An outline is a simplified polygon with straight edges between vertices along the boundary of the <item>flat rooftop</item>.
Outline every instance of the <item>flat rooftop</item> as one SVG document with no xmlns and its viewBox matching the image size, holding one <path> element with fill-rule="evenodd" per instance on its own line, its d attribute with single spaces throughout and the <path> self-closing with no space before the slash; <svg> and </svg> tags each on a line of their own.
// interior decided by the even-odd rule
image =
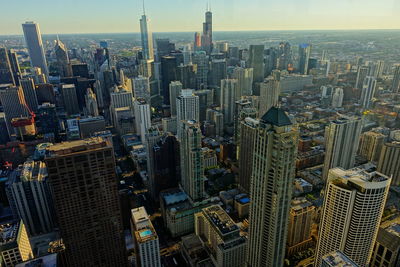
<svg viewBox="0 0 400 267">
<path fill-rule="evenodd" d="M 239 229 L 238 227 L 229 215 L 223 210 L 221 206 L 217 205 L 214 205 L 203 209 L 203 213 L 207 216 L 210 221 L 219 231 L 222 235 L 225 235 L 235 231 L 238 231 Z"/>
<path fill-rule="evenodd" d="M 0 225 L 0 245 L 4 245 L 14 241 L 17 237 L 19 229 L 20 223 L 18 222 L 14 222 L 16 223 L 8 223 Z"/>
<path fill-rule="evenodd" d="M 334 168 L 329 171 L 329 177 L 334 177 L 335 182 L 339 187 L 341 183 L 346 187 L 353 185 L 351 184 L 356 184 L 366 189 L 374 189 L 381 188 L 385 186 L 389 183 L 391 179 L 387 176 L 376 171 L 368 172 L 368 170 L 360 168 L 355 168 L 347 170 L 340 168 Z"/>
<path fill-rule="evenodd" d="M 54 145 L 47 148 L 46 149 L 46 158 L 53 157 L 61 156 L 65 155 L 79 152 L 84 151 L 97 149 L 109 146 L 109 145 L 103 138 L 99 137 L 95 137 L 87 139 L 59 143 Z"/>
<path fill-rule="evenodd" d="M 328 254 L 323 257 L 322 256 L 322 260 L 326 262 L 329 266 L 348 267 L 359 267 L 353 261 L 340 251 L 336 251 Z"/>
</svg>

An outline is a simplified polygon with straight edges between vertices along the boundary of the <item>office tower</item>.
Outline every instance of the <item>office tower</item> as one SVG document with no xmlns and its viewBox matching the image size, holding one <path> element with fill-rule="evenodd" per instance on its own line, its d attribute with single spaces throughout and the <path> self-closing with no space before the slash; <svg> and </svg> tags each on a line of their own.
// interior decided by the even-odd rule
<svg viewBox="0 0 400 267">
<path fill-rule="evenodd" d="M 257 134 L 254 144 L 253 165 L 250 195 L 252 201 L 250 206 L 249 225 L 249 239 L 247 255 L 247 264 L 250 266 L 283 266 L 284 262 L 289 216 L 290 205 L 292 193 L 292 182 L 295 175 L 295 162 L 297 153 L 298 137 L 298 130 L 292 124 L 286 113 L 281 109 L 273 107 L 261 117 L 257 130 Z"/>
<path fill-rule="evenodd" d="M 250 191 L 251 180 L 253 167 L 253 161 L 254 145 L 255 139 L 257 135 L 257 131 L 259 123 L 259 121 L 253 118 L 245 118 L 240 124 L 240 129 L 239 166 L 239 187 L 243 192 L 249 193 Z"/>
<path fill-rule="evenodd" d="M 363 133 L 360 138 L 360 143 L 359 147 L 358 154 L 363 157 L 369 161 L 378 162 L 380 158 L 382 149 L 386 140 L 387 136 L 379 132 L 373 131 L 369 131 Z"/>
<path fill-rule="evenodd" d="M 238 83 L 237 85 L 237 80 L 233 79 L 223 79 L 225 80 L 221 80 L 221 110 L 224 116 L 224 120 L 225 124 L 231 124 L 234 122 L 235 108 L 235 93 L 237 89 Z"/>
<path fill-rule="evenodd" d="M 253 68 L 253 82 L 262 82 L 264 79 L 264 45 L 250 45 L 249 50 L 249 57 L 246 66 L 249 68 Z"/>
<path fill-rule="evenodd" d="M 68 115 L 78 114 L 80 113 L 76 89 L 74 84 L 62 84 L 60 90 L 61 88 L 61 95 L 63 100 L 64 108 Z"/>
<path fill-rule="evenodd" d="M 126 106 L 126 107 L 113 108 L 113 114 L 112 112 L 111 116 L 113 119 L 113 125 L 116 129 L 119 134 L 120 135 L 131 134 L 135 132 L 135 120 L 132 109 L 131 108 Z"/>
<path fill-rule="evenodd" d="M 194 91 L 194 94 L 199 97 L 199 122 L 201 123 L 206 120 L 206 115 L 207 109 L 208 107 L 213 105 L 213 91 L 211 90 L 206 89 L 202 90 L 198 90 Z"/>
<path fill-rule="evenodd" d="M 46 59 L 40 31 L 38 23 L 33 22 L 25 22 L 22 26 L 24 34 L 26 46 L 27 46 L 30 58 L 31 66 L 40 68 L 45 75 L 46 76 L 50 75 L 49 74 Z"/>
<path fill-rule="evenodd" d="M 207 208 L 203 208 L 201 212 L 195 214 L 195 227 L 196 235 L 199 236 L 203 244 L 211 250 L 210 256 L 215 266 L 226 267 L 238 267 L 245 266 L 246 256 L 247 238 L 246 238 L 240 234 L 240 229 L 220 205 L 213 205 Z"/>
<path fill-rule="evenodd" d="M 394 142 L 386 143 L 384 144 L 382 150 L 379 160 L 377 168 L 378 171 L 388 176 L 392 176 L 392 184 L 398 186 L 400 185 L 400 142 L 392 141 Z"/>
<path fill-rule="evenodd" d="M 89 72 L 88 65 L 87 63 L 73 63 L 75 64 L 71 64 L 72 76 L 86 78 L 90 78 Z M 115 78 L 114 79 L 115 81 Z"/>
<path fill-rule="evenodd" d="M 175 44 L 170 42 L 171 41 L 167 38 L 157 38 L 156 41 L 157 52 L 158 58 L 159 59 L 164 56 L 168 55 L 170 52 L 175 50 Z"/>
<path fill-rule="evenodd" d="M 253 69 L 251 68 L 245 68 L 237 67 L 233 70 L 233 74 L 232 77 L 238 81 L 237 91 L 235 95 L 237 100 L 239 97 L 243 96 L 248 96 L 252 95 L 253 74 Z"/>
<path fill-rule="evenodd" d="M 222 113 L 222 112 L 219 111 L 214 109 L 207 109 L 207 114 L 206 118 L 208 123 L 212 123 L 211 124 L 214 128 L 214 130 L 209 133 L 205 130 L 206 133 L 208 133 L 207 136 L 211 136 L 209 135 L 216 136 L 223 136 L 224 124 L 224 117 Z"/>
<path fill-rule="evenodd" d="M 132 217 L 131 224 L 131 229 L 134 240 L 136 259 L 136 266 L 145 267 L 161 267 L 159 241 L 158 236 L 144 207 L 140 207 L 131 210 Z"/>
<path fill-rule="evenodd" d="M 155 179 L 156 179 L 155 174 L 154 163 L 155 165 L 154 146 L 161 140 L 162 134 L 158 127 L 156 126 L 151 126 L 148 130 L 145 135 L 145 139 L 144 143 L 143 141 L 141 142 L 145 145 L 146 151 L 146 155 L 147 173 L 148 179 L 144 183 L 148 190 L 154 201 L 158 198 L 157 197 L 155 190 L 157 185 Z"/>
<path fill-rule="evenodd" d="M 21 87 L 12 87 L 4 90 L 0 90 L 0 101 L 2 104 L 8 131 L 10 137 L 13 133 L 14 135 L 14 130 L 11 124 L 12 119 L 22 117 L 26 117 L 30 115 L 30 112 L 26 104 L 23 92 Z"/>
<path fill-rule="evenodd" d="M 11 67 L 16 85 L 19 85 L 19 79 L 21 75 L 21 72 L 18 60 L 18 56 L 16 52 L 12 49 L 11 49 L 9 50 L 8 51 L 8 57 Z"/>
<path fill-rule="evenodd" d="M 182 129 L 181 125 L 183 120 L 184 121 L 193 120 L 199 122 L 199 97 L 193 94 L 193 90 L 187 89 L 185 89 L 181 91 L 181 95 L 176 98 L 177 121 L 178 136 L 180 139 L 180 130 Z"/>
<path fill-rule="evenodd" d="M 292 200 L 291 207 L 289 217 L 288 236 L 287 241 L 287 252 L 290 256 L 298 252 L 303 251 L 313 245 L 313 241 L 311 237 L 312 223 L 313 218 L 315 213 L 315 206 L 313 206 L 311 202 L 307 201 L 306 198 L 301 198 Z"/>
<path fill-rule="evenodd" d="M 0 84 L 11 84 L 15 85 L 16 84 L 11 66 L 11 62 L 10 62 L 7 49 L 4 47 L 0 47 Z"/>
<path fill-rule="evenodd" d="M 12 177 L 9 181 L 8 194 L 8 198 L 10 202 L 10 206 L 15 210 L 14 212 L 21 218 L 25 225 L 27 231 L 30 236 L 47 233 L 53 230 L 54 224 L 54 211 L 52 203 L 52 197 L 47 180 L 47 170 L 44 162 L 38 161 L 26 161 L 22 166 L 20 174 Z"/>
<path fill-rule="evenodd" d="M 197 87 L 192 89 L 206 89 L 208 84 L 207 85 L 208 69 L 208 58 L 207 54 L 203 51 L 195 51 L 193 55 L 193 64 L 196 65 L 197 69 L 196 74 L 196 84 L 194 85 Z"/>
<path fill-rule="evenodd" d="M 184 45 L 182 53 L 183 55 L 184 60 L 183 65 L 188 65 L 192 63 L 192 55 L 193 51 L 192 46 L 191 44 L 188 44 Z"/>
<path fill-rule="evenodd" d="M 127 266 L 127 261 L 125 255 L 125 246 L 121 214 L 118 193 L 114 154 L 111 144 L 100 137 L 83 140 L 73 141 L 56 144 L 47 148 L 45 162 L 48 169 L 48 178 L 53 194 L 53 200 L 61 236 L 66 248 L 65 253 L 68 266 Z"/>
<path fill-rule="evenodd" d="M 239 158 L 240 142 L 240 133 L 241 127 L 240 125 L 243 120 L 248 117 L 252 118 L 256 118 L 258 115 L 257 109 L 255 108 L 255 104 L 251 97 L 242 97 L 241 99 L 235 102 L 235 109 L 234 130 L 234 141 L 237 147 L 237 158 Z"/>
<path fill-rule="evenodd" d="M 396 93 L 400 91 L 400 65 L 396 65 L 395 67 L 393 79 L 391 88 L 392 90 L 392 92 Z"/>
<path fill-rule="evenodd" d="M 53 104 L 47 103 L 45 103 L 38 107 L 38 112 L 36 117 L 37 121 L 37 125 L 39 128 L 39 132 L 43 134 L 54 134 L 55 138 L 56 136 L 57 138 L 60 127 L 59 124 L 59 119 L 57 113 L 56 106 Z"/>
<path fill-rule="evenodd" d="M 329 169 L 337 167 L 341 167 L 348 170 L 354 166 L 355 158 L 359 143 L 359 140 L 362 128 L 362 120 L 359 118 L 346 118 L 342 117 L 331 122 L 325 129 L 325 158 L 322 179 L 327 180 Z"/>
<path fill-rule="evenodd" d="M 189 196 L 193 201 L 201 200 L 204 196 L 204 182 L 205 182 L 203 166 L 202 162 L 201 143 L 201 136 L 202 136 L 199 123 L 193 120 L 182 121 L 180 126 L 181 128 L 179 131 L 182 133 L 180 145 L 181 173 L 181 184 L 183 189 Z"/>
<path fill-rule="evenodd" d="M 153 179 L 154 181 L 153 186 L 155 187 L 150 191 L 154 193 L 155 200 L 158 202 L 158 199 L 160 192 L 168 189 L 177 187 L 180 176 L 180 158 L 179 143 L 174 135 L 170 133 L 165 133 L 159 140 L 152 148 L 153 161 L 152 171 L 154 175 Z"/>
<path fill-rule="evenodd" d="M 212 13 L 210 10 L 207 10 L 206 14 L 205 12 L 205 21 L 203 24 L 203 32 L 201 38 L 201 46 L 204 51 L 208 54 L 212 53 L 213 47 L 212 26 Z"/>
<path fill-rule="evenodd" d="M 356 89 L 362 89 L 362 86 L 363 88 L 365 78 L 368 76 L 369 71 L 369 67 L 363 66 L 359 66 L 358 68 L 356 81 L 355 86 Z"/>
<path fill-rule="evenodd" d="M 329 253 L 323 256 L 322 261 L 320 267 L 359 267 L 358 265 L 343 253 L 341 251 L 337 250 Z"/>
<path fill-rule="evenodd" d="M 177 67 L 177 80 L 181 82 L 184 89 L 185 88 L 196 88 L 196 84 L 197 80 L 196 76 L 197 72 L 197 65 L 190 64 L 188 65 L 181 65 Z"/>
<path fill-rule="evenodd" d="M 132 80 L 133 82 L 133 86 L 134 96 L 137 100 L 137 98 L 142 98 L 149 102 L 150 100 L 150 88 L 149 77 L 139 76 Z"/>
<path fill-rule="evenodd" d="M 332 100 L 331 104 L 332 108 L 341 108 L 343 103 L 344 93 L 343 88 L 338 87 L 334 89 L 334 92 L 332 96 Z"/>
<path fill-rule="evenodd" d="M 148 129 L 150 128 L 151 124 L 151 117 L 150 104 L 148 103 L 143 99 L 136 99 L 134 102 L 134 110 L 136 126 L 136 130 L 137 134 L 140 134 L 142 142 L 145 140 L 145 135 Z"/>
<path fill-rule="evenodd" d="M 170 106 L 170 110 L 171 116 L 176 116 L 177 114 L 177 103 L 176 98 L 181 95 L 181 92 L 183 87 L 181 82 L 177 81 L 172 81 L 169 86 L 169 90 Z"/>
<path fill-rule="evenodd" d="M 144 14 L 142 16 L 140 20 L 141 39 L 142 45 L 142 49 L 143 59 L 146 60 L 154 60 L 153 41 L 152 37 L 152 33 L 149 29 L 149 21 L 146 16 L 144 11 L 143 9 Z"/>
<path fill-rule="evenodd" d="M 217 87 L 220 86 L 221 80 L 226 79 L 227 75 L 227 64 L 225 59 L 213 59 L 210 64 L 209 81 L 209 86 L 213 87 Z"/>
<path fill-rule="evenodd" d="M 337 250 L 341 251 L 360 266 L 367 266 L 370 260 L 384 208 L 389 189 L 391 178 L 376 172 L 368 172 L 365 170 L 357 168 L 346 170 L 339 168 L 329 169 L 322 214 L 315 257 L 315 266 L 320 266 L 322 257 L 331 252 Z"/>
<path fill-rule="evenodd" d="M 299 45 L 298 60 L 298 72 L 301 74 L 307 75 L 308 74 L 309 66 L 309 62 L 311 54 L 312 45 L 310 44 L 301 44 Z"/>
<path fill-rule="evenodd" d="M 94 94 L 93 90 L 90 88 L 88 88 L 85 97 L 85 115 L 88 116 L 96 117 L 100 115 L 99 114 L 97 100 L 96 94 Z"/>
<path fill-rule="evenodd" d="M 104 118 L 105 117 L 99 116 L 95 117 L 91 117 L 80 119 L 78 120 L 79 126 L 80 138 L 82 138 L 82 139 L 91 137 L 95 134 L 93 133 L 101 132 L 106 130 L 106 126 Z"/>
<path fill-rule="evenodd" d="M 279 44 L 278 51 L 276 66 L 278 70 L 287 70 L 292 62 L 292 56 L 290 43 L 286 42 L 282 42 Z"/>
<path fill-rule="evenodd" d="M 52 84 L 39 84 L 35 86 L 35 90 L 39 106 L 40 104 L 47 103 L 56 104 L 56 98 L 54 88 Z"/>
<path fill-rule="evenodd" d="M 367 76 L 364 81 L 362 89 L 360 103 L 364 109 L 369 109 L 372 105 L 372 99 L 374 96 L 377 82 L 375 77 L 369 76 Z"/>
<path fill-rule="evenodd" d="M 174 117 L 170 117 L 162 118 L 162 128 L 165 133 L 171 133 L 175 135 L 177 134 L 177 120 L 176 116 L 172 116 Z"/>
<path fill-rule="evenodd" d="M 69 59 L 67 49 L 63 43 L 57 38 L 55 45 L 54 50 L 56 56 L 58 72 L 61 77 L 67 77 L 72 76 L 71 70 L 69 64 Z"/>
<path fill-rule="evenodd" d="M 169 92 L 169 86 L 172 81 L 176 81 L 177 77 L 177 66 L 176 57 L 172 56 L 165 56 L 161 58 L 161 63 L 162 83 L 162 89 L 163 91 L 162 96 L 164 97 L 164 101 L 163 103 L 167 105 L 170 105 Z"/>
<path fill-rule="evenodd" d="M 38 101 L 36 93 L 36 90 L 34 82 L 32 78 L 27 78 L 25 79 L 20 79 L 20 84 L 22 88 L 24 95 L 26 103 L 30 111 L 35 112 L 37 111 L 38 107 Z"/>
<path fill-rule="evenodd" d="M 279 102 L 280 88 L 280 81 L 271 76 L 264 81 L 265 82 L 260 83 L 260 103 L 259 114 L 261 115 L 268 111 L 271 107 L 278 106 Z"/>
<path fill-rule="evenodd" d="M 400 266 L 400 217 L 398 217 L 393 219 L 382 222 L 382 223 L 379 229 L 374 248 L 370 264 L 370 266 L 382 266 L 393 267 Z"/>
<path fill-rule="evenodd" d="M 33 258 L 33 253 L 31 245 L 26 230 L 24 223 L 21 221 L 17 222 L 11 223 L 5 223 L 0 225 L 0 254 L 1 252 L 0 261 L 0 265 L 8 267 L 15 266 L 19 263 L 26 261 Z"/>
</svg>

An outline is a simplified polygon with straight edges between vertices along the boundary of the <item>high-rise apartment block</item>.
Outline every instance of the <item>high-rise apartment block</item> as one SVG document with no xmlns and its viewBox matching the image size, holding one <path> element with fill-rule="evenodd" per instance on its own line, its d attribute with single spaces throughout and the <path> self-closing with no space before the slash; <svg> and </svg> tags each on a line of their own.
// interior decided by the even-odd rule
<svg viewBox="0 0 400 267">
<path fill-rule="evenodd" d="M 359 152 L 358 153 L 359 155 L 364 157 L 365 158 L 369 161 L 378 162 L 380 158 L 382 149 L 387 138 L 385 134 L 375 131 L 369 131 L 363 133 L 360 138 Z"/>
<path fill-rule="evenodd" d="M 287 114 L 281 109 L 273 107 L 261 117 L 254 143 L 253 166 L 252 173 L 250 194 L 251 200 L 249 220 L 249 239 L 247 257 L 247 264 L 251 266 L 283 266 L 284 262 L 289 218 L 290 205 L 292 194 L 292 185 L 294 176 L 296 155 L 297 155 L 298 136 L 299 134 L 297 128 L 293 126 Z"/>
<path fill-rule="evenodd" d="M 65 245 L 67 262 L 68 266 L 126 266 L 125 246 L 120 205 L 118 195 L 114 154 L 111 144 L 100 137 L 62 143 L 47 147 L 45 162 L 48 169 L 49 183 L 52 189 L 54 204 L 61 236 Z"/>
<path fill-rule="evenodd" d="M 241 235 L 240 229 L 220 205 L 214 205 L 203 209 L 195 215 L 195 229 L 196 233 L 211 251 L 211 258 L 215 266 L 226 267 L 238 267 L 245 266 L 246 254 L 247 238 Z"/>
<path fill-rule="evenodd" d="M 380 172 L 388 176 L 392 176 L 392 184 L 398 186 L 400 185 L 400 142 L 392 141 L 394 142 L 386 143 L 383 145 L 378 164 L 377 169 Z"/>
<path fill-rule="evenodd" d="M 347 169 L 354 167 L 355 158 L 359 143 L 359 139 L 362 128 L 362 120 L 359 118 L 348 118 L 342 117 L 332 122 L 325 128 L 325 158 L 323 172 L 323 179 L 327 180 L 328 173 L 331 168 L 340 167 Z"/>
<path fill-rule="evenodd" d="M 144 207 L 140 207 L 131 210 L 132 217 L 131 224 L 131 229 L 134 240 L 137 265 L 135 266 L 146 267 L 161 267 L 160 252 L 158 236 Z"/>
<path fill-rule="evenodd" d="M 329 172 L 327 183 L 317 246 L 315 260 L 315 266 L 320 266 L 322 257 L 335 250 L 340 250 L 360 266 L 367 266 L 370 261 L 384 208 L 389 189 L 391 178 L 377 172 L 367 172 L 366 170 L 357 168 L 346 170 L 339 168 L 333 168 Z"/>
</svg>

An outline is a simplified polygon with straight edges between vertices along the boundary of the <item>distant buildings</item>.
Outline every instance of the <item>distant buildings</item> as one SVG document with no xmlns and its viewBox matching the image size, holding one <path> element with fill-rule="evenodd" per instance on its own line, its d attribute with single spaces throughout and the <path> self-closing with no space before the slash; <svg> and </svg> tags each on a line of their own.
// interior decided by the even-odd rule
<svg viewBox="0 0 400 267">
<path fill-rule="evenodd" d="M 311 50 L 312 48 L 311 44 L 301 44 L 299 45 L 298 60 L 298 72 L 301 74 L 308 75 L 310 57 L 311 55 Z"/>
<path fill-rule="evenodd" d="M 368 109 L 371 108 L 372 104 L 372 97 L 373 99 L 375 93 L 376 87 L 377 82 L 375 77 L 369 76 L 367 76 L 364 81 L 362 88 L 360 103 L 364 109 Z"/>
<path fill-rule="evenodd" d="M 247 67 L 252 68 L 253 68 L 253 82 L 262 82 L 264 78 L 264 45 L 250 45 L 249 50 L 249 58 L 247 63 Z"/>
<path fill-rule="evenodd" d="M 320 266 L 323 256 L 335 250 L 340 250 L 354 261 L 358 266 L 367 266 L 372 256 L 374 242 L 375 242 L 389 189 L 391 179 L 377 172 L 368 172 L 364 170 L 355 168 L 356 169 L 345 170 L 341 168 L 333 168 L 329 172 L 323 208 L 322 217 L 320 224 L 319 237 L 315 257 L 315 266 Z"/>
</svg>

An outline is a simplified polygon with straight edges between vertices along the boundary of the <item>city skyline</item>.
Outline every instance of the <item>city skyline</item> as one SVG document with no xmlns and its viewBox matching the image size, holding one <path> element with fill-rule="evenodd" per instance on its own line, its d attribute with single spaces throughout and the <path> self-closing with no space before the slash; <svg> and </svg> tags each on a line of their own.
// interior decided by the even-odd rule
<svg viewBox="0 0 400 267">
<path fill-rule="evenodd" d="M 286 0 L 279 3 L 266 3 L 260 0 L 251 0 L 252 3 L 241 3 L 237 1 L 211 1 L 211 10 L 214 14 L 215 31 L 258 31 L 281 30 L 339 30 L 382 29 L 400 29 L 400 22 L 394 15 L 400 11 L 400 2 L 393 0 L 371 1 L 353 0 L 325 1 L 306 0 L 299 3 L 293 0 Z M 43 34 L 106 33 L 123 33 L 140 32 L 140 27 L 137 21 L 143 13 L 142 1 L 115 0 L 113 5 L 106 8 L 95 4 L 94 0 L 79 3 L 79 10 L 95 14 L 97 18 L 108 18 L 89 20 L 79 12 L 77 12 L 77 1 L 55 4 L 47 0 L 41 0 L 41 5 L 30 3 L 24 3 L 24 8 L 21 8 L 21 4 L 14 2 L 9 4 L 9 9 L 19 9 L 18 14 L 10 13 L 4 14 L 2 24 L 6 26 L 0 30 L 0 35 L 22 35 L 21 24 L 27 21 L 34 21 L 40 24 Z M 153 32 L 189 32 L 202 30 L 198 23 L 204 16 L 198 10 L 206 10 L 207 1 L 200 1 L 188 5 L 182 0 L 173 0 L 166 2 L 156 0 L 146 2 L 146 14 L 150 20 L 150 27 Z M 54 12 L 40 12 L 39 6 L 50 5 L 55 9 L 64 10 L 55 17 Z"/>
</svg>

